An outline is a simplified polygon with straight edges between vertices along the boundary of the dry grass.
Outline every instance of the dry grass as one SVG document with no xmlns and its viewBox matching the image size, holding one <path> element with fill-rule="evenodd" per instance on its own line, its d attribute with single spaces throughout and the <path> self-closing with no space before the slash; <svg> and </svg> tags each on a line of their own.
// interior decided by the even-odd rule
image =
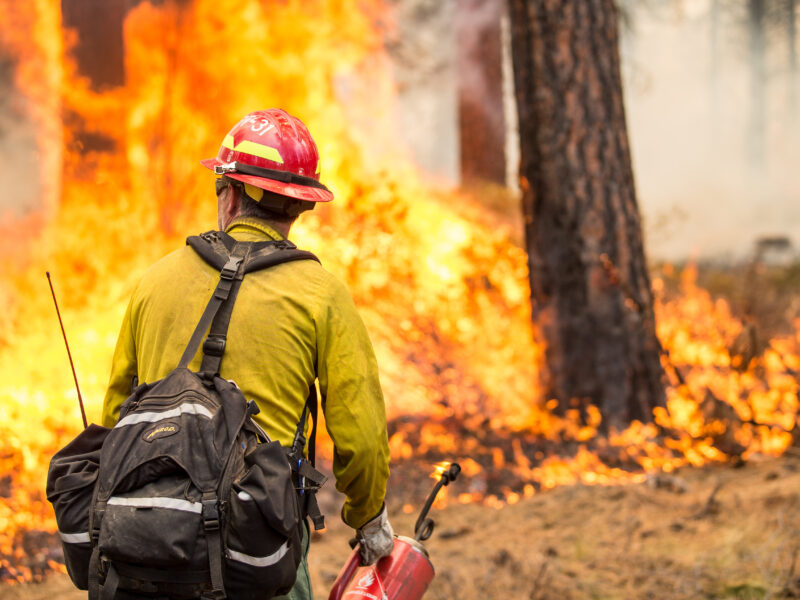
<svg viewBox="0 0 800 600">
<path fill-rule="evenodd" d="M 475 505 L 455 505 L 434 513 L 438 528 L 428 544 L 437 574 L 425 598 L 438 599 L 518 598 L 523 600 L 620 599 L 783 599 L 800 597 L 800 567 L 796 564 L 800 545 L 800 457 L 789 455 L 780 459 L 763 459 L 735 469 L 727 466 L 685 470 L 677 474 L 650 479 L 649 483 L 617 487 L 572 487 L 555 489 L 501 510 Z M 349 551 L 347 541 L 351 532 L 332 517 L 328 531 L 315 537 L 309 562 L 317 598 L 323 599 Z M 73 591 L 66 576 L 54 575 L 43 583 L 1 588 L 0 597 L 7 600 L 84 599 L 86 594 Z M 410 534 L 415 516 L 393 511 L 393 523 L 397 532 Z"/>
</svg>

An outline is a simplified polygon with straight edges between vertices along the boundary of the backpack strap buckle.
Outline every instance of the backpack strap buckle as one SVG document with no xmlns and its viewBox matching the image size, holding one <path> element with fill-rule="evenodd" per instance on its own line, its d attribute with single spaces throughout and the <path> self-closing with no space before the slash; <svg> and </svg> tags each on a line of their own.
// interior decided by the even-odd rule
<svg viewBox="0 0 800 600">
<path fill-rule="evenodd" d="M 216 531 L 220 529 L 219 513 L 217 507 L 217 501 L 216 497 L 202 499 L 202 510 L 203 526 L 205 531 Z"/>
<path fill-rule="evenodd" d="M 275 241 L 273 245 L 275 248 L 283 250 L 292 250 L 298 248 L 294 243 L 287 239 L 281 239 Z"/>
<path fill-rule="evenodd" d="M 208 555 L 212 590 L 210 594 L 212 598 L 225 598 L 222 562 L 222 556 L 223 548 L 220 527 L 220 515 L 217 507 L 218 499 L 214 491 L 204 491 L 202 497 L 202 518 L 208 546 Z"/>
<path fill-rule="evenodd" d="M 243 260 L 244 257 L 231 255 L 228 259 L 226 263 L 221 270 L 220 275 L 221 278 L 227 280 L 233 280 L 237 274 L 239 266 Z"/>
<path fill-rule="evenodd" d="M 204 355 L 217 357 L 221 357 L 224 352 L 226 344 L 226 336 L 213 336 L 209 335 L 204 342 L 202 347 Z"/>
</svg>

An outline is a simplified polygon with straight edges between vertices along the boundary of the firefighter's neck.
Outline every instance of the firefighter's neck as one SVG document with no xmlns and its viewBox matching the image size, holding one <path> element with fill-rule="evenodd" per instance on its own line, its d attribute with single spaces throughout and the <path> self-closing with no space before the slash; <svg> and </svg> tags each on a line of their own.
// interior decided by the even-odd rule
<svg viewBox="0 0 800 600">
<path fill-rule="evenodd" d="M 292 223 L 281 222 L 269 219 L 265 219 L 265 221 L 268 225 L 285 238 L 289 238 L 289 234 Z"/>
<path fill-rule="evenodd" d="M 234 219 L 240 216 L 240 212 L 241 204 L 239 191 L 230 186 L 222 191 L 218 197 L 218 229 L 224 232 Z M 271 219 L 264 220 L 277 232 L 287 239 L 293 222 L 288 222 L 279 221 Z"/>
</svg>

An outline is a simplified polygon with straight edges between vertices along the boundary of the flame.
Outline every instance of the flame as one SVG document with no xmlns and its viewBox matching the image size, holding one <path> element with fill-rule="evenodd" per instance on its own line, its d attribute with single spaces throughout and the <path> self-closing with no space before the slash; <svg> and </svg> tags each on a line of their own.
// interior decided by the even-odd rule
<svg viewBox="0 0 800 600">
<path fill-rule="evenodd" d="M 447 461 L 442 461 L 434 465 L 434 469 L 430 475 L 431 478 L 438 481 L 445 472 L 450 468 L 451 462 Z"/>
<path fill-rule="evenodd" d="M 1 1 L 0 47 L 16 60 L 15 83 L 38 135 L 43 198 L 38 213 L 1 220 L 0 355 L 0 571 L 13 580 L 24 581 L 61 565 L 45 549 L 54 545 L 55 521 L 43 494 L 48 458 L 80 430 L 77 400 L 43 272 L 51 270 L 90 418 L 97 421 L 119 323 L 132 288 L 145 267 L 182 243 L 186 234 L 206 230 L 216 223 L 210 176 L 198 165 L 198 159 L 215 155 L 222 135 L 244 112 L 277 105 L 305 120 L 321 148 L 323 181 L 336 192 L 336 203 L 301 218 L 292 236 L 298 244 L 318 254 L 327 268 L 347 283 L 370 331 L 379 361 L 390 421 L 390 446 L 394 462 L 457 459 L 464 473 L 451 492 L 458 502 L 480 502 L 498 508 L 557 485 L 640 482 L 646 473 L 758 454 L 781 454 L 791 443 L 797 419 L 800 321 L 791 337 L 772 340 L 764 353 L 750 356 L 732 350 L 745 328 L 726 304 L 696 286 L 694 270 L 684 271 L 681 295 L 668 298 L 662 279 L 656 279 L 658 335 L 665 349 L 664 366 L 671 379 L 666 407 L 655 412 L 654 421 L 600 437 L 601 413 L 592 408 L 585 423 L 575 411 L 558 418 L 537 384 L 544 347 L 530 318 L 526 255 L 507 228 L 494 226 L 492 218 L 466 194 L 426 186 L 396 140 L 392 120 L 394 93 L 381 33 L 392 24 L 381 0 L 305 1 L 205 0 L 139 3 L 125 20 L 126 84 L 99 94 L 79 72 L 69 54 L 76 35 L 62 31 L 59 0 Z M 87 133 L 106 141 L 106 150 L 91 150 L 83 141 Z M 332 455 L 331 442 L 322 439 L 321 452 Z"/>
</svg>

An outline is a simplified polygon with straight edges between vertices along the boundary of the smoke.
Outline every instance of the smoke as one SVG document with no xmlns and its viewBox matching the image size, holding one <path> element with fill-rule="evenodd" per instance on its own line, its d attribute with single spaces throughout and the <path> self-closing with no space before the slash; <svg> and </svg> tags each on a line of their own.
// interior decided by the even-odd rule
<svg viewBox="0 0 800 600">
<path fill-rule="evenodd" d="M 627 115 L 640 207 L 644 216 L 648 254 L 651 259 L 683 260 L 687 258 L 739 260 L 751 257 L 756 239 L 764 236 L 787 237 L 797 249 L 800 242 L 800 181 L 794 173 L 800 157 L 800 136 L 787 41 L 788 24 L 774 23 L 765 28 L 766 51 L 763 57 L 764 74 L 754 73 L 750 53 L 746 2 L 713 4 L 712 0 L 697 0 L 682 3 L 663 3 L 660 10 L 646 5 L 629 3 L 630 29 L 623 29 L 622 56 Z"/>
<path fill-rule="evenodd" d="M 750 49 L 749 0 L 621 0 L 621 52 L 629 135 L 649 258 L 653 260 L 716 259 L 739 260 L 749 258 L 759 237 L 787 237 L 797 249 L 800 245 L 800 179 L 794 175 L 794 166 L 800 163 L 800 118 L 796 99 L 800 97 L 788 47 L 789 26 L 777 10 L 786 3 L 766 3 L 764 72 L 755 74 Z M 493 128 L 505 127 L 508 182 L 516 180 L 518 139 L 514 119 L 513 89 L 505 85 L 506 114 L 488 109 L 494 105 L 482 79 L 479 32 L 502 11 L 502 2 L 465 0 L 394 0 L 399 26 L 391 51 L 399 95 L 398 110 L 399 129 L 423 170 L 459 182 L 458 86 L 485 108 Z"/>
<path fill-rule="evenodd" d="M 690 257 L 743 259 L 750 255 L 759 236 L 786 237 L 800 248 L 800 180 L 793 171 L 800 162 L 800 123 L 797 60 L 798 49 L 788 52 L 789 23 L 769 19 L 764 30 L 766 48 L 761 86 L 754 87 L 753 61 L 749 55 L 748 0 L 621 0 L 625 15 L 622 26 L 622 56 L 627 115 L 640 206 L 644 219 L 648 256 L 653 260 L 682 260 Z M 398 97 L 394 121 L 417 162 L 429 175 L 453 183 L 460 181 L 459 87 L 485 108 L 494 105 L 481 76 L 478 33 L 502 11 L 503 2 L 468 0 L 392 0 L 398 27 L 386 35 Z M 25 100 L 14 91 L 12 64 L 0 57 L 0 171 L 5 185 L 0 200 L 0 215 L 21 215 L 41 204 L 43 182 L 32 176 L 43 159 L 36 144 L 34 123 L 24 108 Z M 513 91 L 505 88 L 505 111 L 485 111 L 493 129 L 505 128 L 508 181 L 514 181 L 516 137 L 513 124 Z M 392 133 L 378 134 L 375 114 L 363 115 L 365 138 L 376 151 L 396 143 Z M 770 12 L 789 3 L 765 3 Z M 379 93 L 369 86 L 360 93 L 367 95 Z M 350 93 L 344 81 L 339 87 L 342 95 Z"/>
<path fill-rule="evenodd" d="M 38 208 L 41 202 L 42 191 L 35 165 L 37 164 L 37 150 L 36 129 L 24 109 L 25 99 L 18 93 L 14 84 L 14 62 L 6 56 L 0 53 L 0 178 L 3 183 L 3 190 L 0 196 L 0 222 L 8 218 L 20 217 L 33 209 Z"/>
<path fill-rule="evenodd" d="M 459 155 L 458 109 L 456 49 L 456 31 L 454 23 L 457 8 L 455 0 L 391 0 L 397 26 L 387 37 L 385 42 L 391 60 L 397 95 L 396 114 L 397 130 L 417 164 L 421 166 L 427 175 L 450 184 L 458 181 L 460 176 Z"/>
</svg>

